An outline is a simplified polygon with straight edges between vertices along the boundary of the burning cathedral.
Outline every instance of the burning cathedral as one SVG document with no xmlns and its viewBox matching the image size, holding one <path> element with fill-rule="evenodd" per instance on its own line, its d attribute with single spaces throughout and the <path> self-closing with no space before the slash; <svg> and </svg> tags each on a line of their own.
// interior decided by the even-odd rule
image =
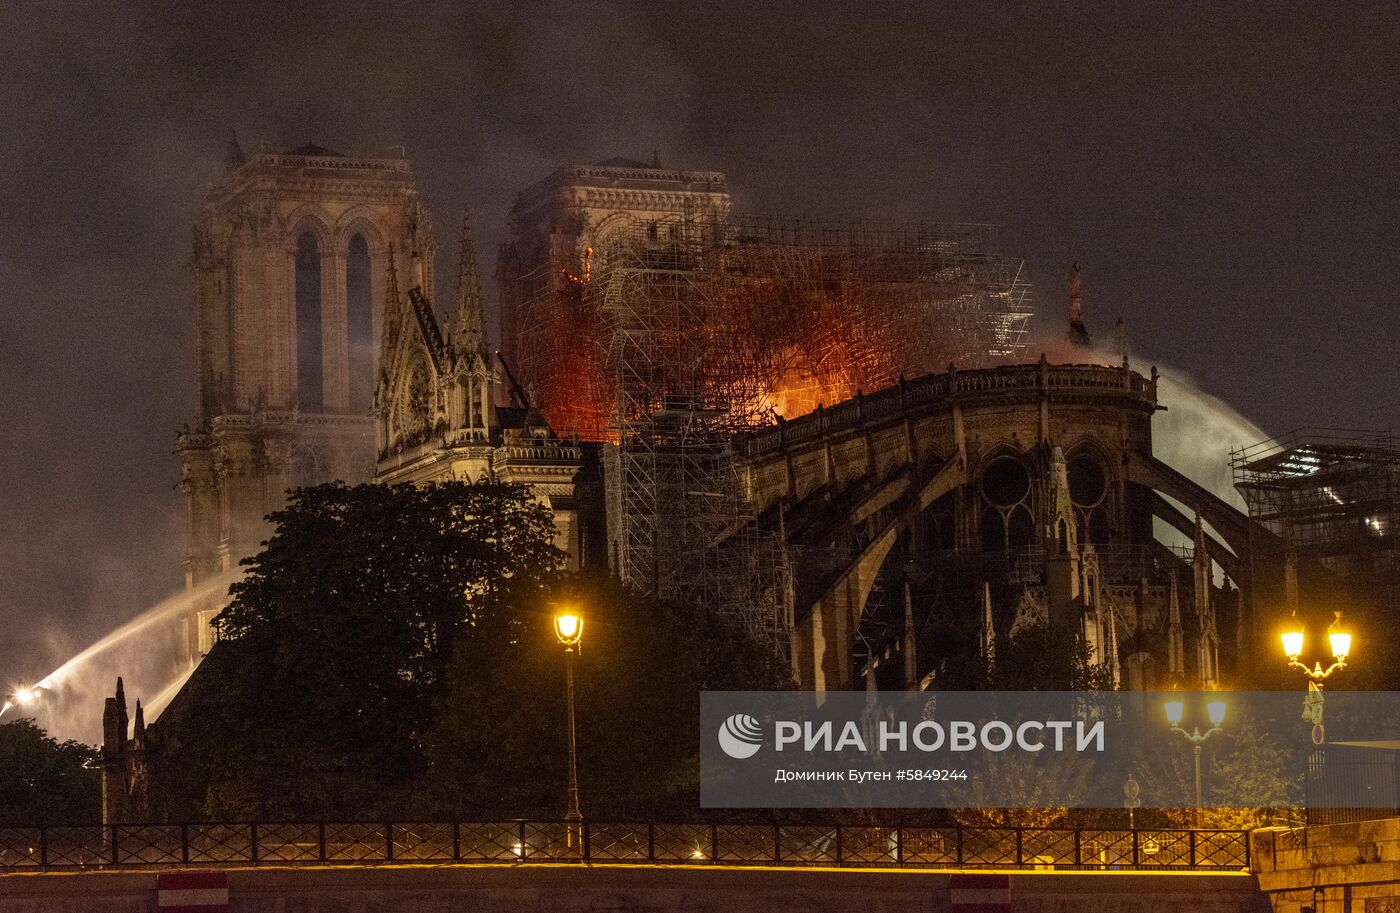
<svg viewBox="0 0 1400 913">
<path fill-rule="evenodd" d="M 437 239 L 405 158 L 352 156 L 315 146 L 245 156 L 235 143 L 194 230 L 197 415 L 176 441 L 189 526 L 184 569 L 190 586 L 233 568 L 266 537 L 265 515 L 279 507 L 288 488 L 332 479 L 415 483 L 489 478 L 524 484 L 552 510 L 570 566 L 604 565 L 639 589 L 732 613 L 786 656 L 804 687 L 930 687 L 951 650 L 995 654 L 996 642 L 1027 623 L 1066 625 L 1081 633 L 1123 686 L 1212 685 L 1227 677 L 1251 639 L 1247 567 L 1262 535 L 1243 514 L 1152 455 L 1156 378 L 1095 354 L 1082 319 L 1077 270 L 1070 280 L 1068 364 L 1052 364 L 1024 340 L 1031 307 L 1024 263 L 1001 252 L 993 229 L 968 225 L 821 224 L 744 214 L 733 208 L 723 174 L 621 159 L 562 167 L 517 196 L 496 269 L 502 338 L 492 345 L 472 235 L 464 220 L 450 319 L 440 322 L 432 266 Z M 213 603 L 188 621 L 190 654 L 208 651 Z M 1159 543 L 1155 528 L 1176 529 L 1184 546 Z"/>
<path fill-rule="evenodd" d="M 972 655 L 994 665 L 999 645 L 1028 625 L 1052 625 L 1080 635 L 1119 686 L 1136 689 L 1237 683 L 1254 643 L 1261 580 L 1280 579 L 1278 537 L 1153 454 L 1153 415 L 1160 410 L 1157 374 L 1096 353 L 1083 320 L 1076 267 L 1069 281 L 1069 331 L 1054 363 L 1025 340 L 1032 306 L 1023 262 L 1002 252 L 994 230 L 983 225 L 819 223 L 735 211 L 722 174 L 622 159 L 562 167 L 517 195 L 496 267 L 501 337 L 492 345 L 473 240 L 464 220 L 451 318 L 440 321 L 432 267 L 437 240 L 404 157 L 347 155 L 314 145 L 245 155 L 235 142 L 195 225 L 193 255 L 197 413 L 175 442 L 188 523 L 184 565 L 190 589 L 229 573 L 259 546 L 288 489 L 333 480 L 423 483 L 491 479 L 523 484 L 554 513 L 557 542 L 573 568 L 603 566 L 639 590 L 729 613 L 787 660 L 801 688 L 937 688 L 951 661 Z M 129 714 L 121 691 L 107 703 L 103 762 L 107 821 L 139 816 L 143 809 L 145 753 L 159 723 L 123 737 Z M 210 622 L 223 603 L 211 600 L 186 620 L 191 662 L 213 647 Z"/>
</svg>

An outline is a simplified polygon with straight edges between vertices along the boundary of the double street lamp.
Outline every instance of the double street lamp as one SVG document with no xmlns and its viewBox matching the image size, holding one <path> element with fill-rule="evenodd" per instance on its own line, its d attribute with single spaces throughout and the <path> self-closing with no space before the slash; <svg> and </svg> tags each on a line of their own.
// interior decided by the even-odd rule
<svg viewBox="0 0 1400 913">
<path fill-rule="evenodd" d="M 1351 651 L 1353 635 L 1342 628 L 1342 611 L 1336 611 L 1332 622 L 1328 628 L 1328 641 L 1334 660 L 1328 668 L 1323 669 L 1320 661 L 1316 661 L 1311 669 L 1299 659 L 1304 649 L 1305 635 L 1301 625 L 1294 618 L 1294 625 L 1283 633 L 1281 639 L 1290 667 L 1301 671 L 1308 681 L 1308 694 L 1305 700 L 1303 718 L 1313 723 L 1312 740 L 1315 745 L 1322 745 L 1325 741 L 1325 731 L 1323 723 L 1323 682 L 1333 674 L 1346 668 L 1346 660 Z"/>
<path fill-rule="evenodd" d="M 1222 731 L 1227 709 L 1225 701 L 1218 698 L 1207 703 L 1207 712 L 1212 726 L 1203 732 L 1195 725 L 1189 733 L 1181 727 L 1184 716 L 1184 701 L 1179 698 L 1172 698 L 1164 703 L 1165 714 L 1173 732 L 1182 735 L 1192 745 L 1194 762 L 1195 796 L 1195 806 L 1198 819 L 1202 803 L 1201 758 L 1202 744 L 1213 735 Z"/>
<path fill-rule="evenodd" d="M 565 648 L 569 766 L 568 791 L 568 806 L 565 816 L 568 833 L 568 841 L 571 848 L 579 843 L 578 833 L 582 818 L 579 802 L 577 771 L 573 661 L 575 656 L 580 650 L 583 620 L 578 611 L 562 610 L 554 615 L 554 628 L 558 640 Z"/>
</svg>

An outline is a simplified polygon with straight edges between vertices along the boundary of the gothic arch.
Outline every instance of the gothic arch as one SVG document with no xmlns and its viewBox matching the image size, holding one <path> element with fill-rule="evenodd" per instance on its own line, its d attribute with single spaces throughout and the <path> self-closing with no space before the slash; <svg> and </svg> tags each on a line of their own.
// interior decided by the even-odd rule
<svg viewBox="0 0 1400 913">
<path fill-rule="evenodd" d="M 1077 521 L 1079 541 L 1103 545 L 1124 537 L 1120 528 L 1124 507 L 1121 496 L 1123 476 L 1120 462 L 1116 462 L 1100 442 L 1092 438 L 1081 438 L 1063 450 L 1069 476 L 1071 500 Z M 1082 460 L 1090 460 L 1101 477 L 1097 482 L 1098 492 L 1086 497 L 1085 485 L 1090 481 L 1084 478 L 1085 465 Z"/>
<path fill-rule="evenodd" d="M 930 473 L 914 473 L 908 481 L 909 499 L 904 508 L 889 518 L 804 615 L 795 634 L 795 659 L 799 679 L 804 686 L 818 689 L 845 687 L 850 682 L 851 666 L 850 649 L 872 589 L 893 548 L 912 531 L 920 511 L 943 495 L 969 482 L 961 460 L 952 459 Z"/>
<path fill-rule="evenodd" d="M 351 412 L 365 414 L 372 408 L 375 381 L 376 341 L 379 324 L 376 303 L 383 296 L 378 294 L 378 277 L 382 271 L 383 253 L 376 240 L 371 240 L 370 226 L 355 223 L 345 241 L 343 259 L 336 262 L 336 268 L 344 270 L 345 339 L 348 406 Z"/>
<path fill-rule="evenodd" d="M 357 234 L 363 235 L 369 247 L 371 255 L 377 259 L 382 258 L 389 245 L 381 226 L 383 222 L 374 211 L 364 206 L 356 206 L 343 215 L 336 223 L 333 233 L 337 250 L 346 250 L 351 239 Z"/>
<path fill-rule="evenodd" d="M 325 250 L 323 235 L 309 229 L 299 229 L 293 238 L 292 257 L 293 284 L 292 291 L 295 332 L 296 398 L 300 408 L 310 411 L 321 411 L 325 401 L 324 342 L 323 323 L 326 283 L 323 266 Z"/>
<path fill-rule="evenodd" d="M 984 549 L 1005 551 L 1014 553 L 1030 545 L 1034 537 L 1034 519 L 1037 513 L 1037 468 L 1024 452 L 1009 443 L 1000 443 L 987 449 L 979 461 L 977 469 L 971 476 L 972 493 L 980 506 L 977 512 L 978 534 Z"/>
<path fill-rule="evenodd" d="M 322 207 L 315 204 L 305 204 L 295 210 L 286 217 L 285 224 L 289 227 L 287 234 L 291 248 L 294 252 L 298 239 L 304 234 L 311 231 L 316 237 L 318 245 L 322 251 L 328 253 L 333 249 L 335 235 L 326 219 Z"/>
<path fill-rule="evenodd" d="M 655 219 L 643 219 L 627 212 L 611 212 L 586 229 L 580 240 L 581 248 L 575 252 L 580 259 L 585 256 L 585 248 L 592 248 L 597 256 L 605 256 L 609 250 L 618 250 L 618 246 L 610 243 L 615 237 L 625 237 L 632 232 L 648 232 L 647 239 L 651 241 L 666 240 L 675 233 L 668 230 L 686 221 L 679 213 L 661 216 Z M 595 258 L 594 269 L 598 269 L 602 264 Z"/>
<path fill-rule="evenodd" d="M 389 445 L 413 446 L 426 438 L 436 424 L 436 394 L 438 379 L 433 360 L 423 347 L 415 345 L 401 363 L 404 367 L 392 396 L 389 414 Z"/>
</svg>

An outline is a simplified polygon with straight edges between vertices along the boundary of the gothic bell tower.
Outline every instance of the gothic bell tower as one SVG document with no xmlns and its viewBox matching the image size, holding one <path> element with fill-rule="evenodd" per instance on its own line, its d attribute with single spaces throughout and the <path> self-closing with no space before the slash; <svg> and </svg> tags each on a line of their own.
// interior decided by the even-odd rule
<svg viewBox="0 0 1400 913">
<path fill-rule="evenodd" d="M 196 225 L 190 266 L 194 285 L 196 415 L 177 439 L 188 531 L 184 563 L 187 588 L 233 569 L 267 537 L 265 516 L 283 505 L 287 489 L 333 480 L 368 481 L 375 465 L 372 413 L 389 249 L 415 250 L 432 263 L 433 242 L 430 222 L 405 157 L 346 155 L 311 144 L 285 152 L 264 151 L 247 157 L 233 140 L 221 181 L 210 191 Z M 209 649 L 207 621 L 220 606 L 210 604 L 189 621 L 191 655 Z"/>
</svg>

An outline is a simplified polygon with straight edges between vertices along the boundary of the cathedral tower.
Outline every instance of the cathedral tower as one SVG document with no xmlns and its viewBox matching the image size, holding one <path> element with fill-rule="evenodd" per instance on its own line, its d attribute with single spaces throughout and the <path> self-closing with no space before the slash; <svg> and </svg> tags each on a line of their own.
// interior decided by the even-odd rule
<svg viewBox="0 0 1400 913">
<path fill-rule="evenodd" d="M 310 144 L 284 153 L 262 152 L 245 158 L 235 139 L 229 149 L 225 174 L 208 196 L 195 229 L 191 269 L 194 283 L 196 419 L 177 439 L 189 529 L 184 561 L 187 586 L 232 569 L 266 537 L 265 515 L 282 506 L 288 488 L 336 479 L 368 481 L 374 467 L 372 412 L 390 247 L 398 247 L 432 263 L 433 239 L 429 218 L 417 195 L 408 162 L 401 154 L 381 157 L 349 156 Z M 218 606 L 210 606 L 190 629 L 192 650 L 207 651 L 207 618 Z M 431 269 L 425 271 L 425 293 L 431 294 Z"/>
<path fill-rule="evenodd" d="M 651 164 L 615 157 L 592 165 L 567 164 L 517 195 L 511 212 L 510 239 L 502 248 L 496 269 L 500 295 L 501 346 L 507 363 L 554 430 L 595 441 L 611 438 L 612 391 L 605 388 L 597 358 L 599 320 L 584 295 L 596 265 L 606 263 L 610 246 L 634 226 L 645 226 L 654 236 L 679 218 L 712 224 L 728 215 L 730 200 L 722 172 L 662 168 L 654 158 Z"/>
</svg>

